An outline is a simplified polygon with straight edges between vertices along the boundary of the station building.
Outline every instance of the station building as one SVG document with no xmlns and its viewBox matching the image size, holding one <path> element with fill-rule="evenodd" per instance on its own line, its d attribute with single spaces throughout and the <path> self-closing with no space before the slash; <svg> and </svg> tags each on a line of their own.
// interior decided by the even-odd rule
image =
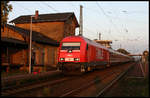
<svg viewBox="0 0 150 98">
<path fill-rule="evenodd" d="M 34 59 L 32 62 L 35 68 L 36 67 L 44 68 L 46 69 L 51 68 L 55 68 L 57 63 L 57 57 L 59 44 L 61 40 L 65 37 L 75 35 L 75 29 L 80 26 L 79 25 L 76 18 L 75 14 L 73 12 L 70 12 L 66 13 L 39 14 L 37 19 L 32 18 L 32 57 L 34 57 Z M 8 25 L 10 24 L 5 25 L 3 29 L 1 26 L 1 40 L 2 44 L 1 55 L 2 66 L 3 68 L 7 68 L 24 67 L 28 69 L 29 63 L 28 58 L 29 60 L 29 41 L 30 35 L 29 37 L 30 31 L 31 19 L 31 15 L 24 15 L 16 18 L 9 22 L 13 24 L 14 25 Z"/>
</svg>

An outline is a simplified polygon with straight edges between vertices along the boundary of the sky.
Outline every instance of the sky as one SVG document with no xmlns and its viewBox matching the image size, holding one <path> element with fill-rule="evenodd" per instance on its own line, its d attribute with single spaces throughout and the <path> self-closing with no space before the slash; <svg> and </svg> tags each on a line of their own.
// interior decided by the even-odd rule
<svg viewBox="0 0 150 98">
<path fill-rule="evenodd" d="M 146 50 L 149 50 L 149 2 L 147 1 L 10 1 L 9 4 L 11 4 L 13 8 L 12 12 L 10 12 L 8 18 L 8 22 L 22 15 L 33 15 L 35 14 L 35 10 L 39 10 L 39 14 L 57 13 L 70 12 L 74 12 L 78 22 L 79 22 L 80 9 L 80 5 L 84 6 L 83 7 L 83 36 L 84 36 L 92 40 L 95 39 L 99 39 L 99 33 L 101 33 L 101 39 L 104 40 L 112 40 L 112 48 L 114 49 L 123 48 L 129 52 L 133 54 L 137 54 L 142 53 Z M 76 35 L 80 34 L 79 33 L 79 28 L 76 28 Z"/>
</svg>

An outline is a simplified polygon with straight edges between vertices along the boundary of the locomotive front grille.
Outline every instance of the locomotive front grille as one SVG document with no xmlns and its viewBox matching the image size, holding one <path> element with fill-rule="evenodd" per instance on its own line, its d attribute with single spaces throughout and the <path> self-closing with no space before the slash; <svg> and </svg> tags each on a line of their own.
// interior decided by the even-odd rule
<svg viewBox="0 0 150 98">
<path fill-rule="evenodd" d="M 61 63 L 63 67 L 63 69 L 68 70 L 77 70 L 81 68 L 81 64 L 79 63 L 74 63 L 68 62 L 64 62 L 62 63 Z"/>
</svg>

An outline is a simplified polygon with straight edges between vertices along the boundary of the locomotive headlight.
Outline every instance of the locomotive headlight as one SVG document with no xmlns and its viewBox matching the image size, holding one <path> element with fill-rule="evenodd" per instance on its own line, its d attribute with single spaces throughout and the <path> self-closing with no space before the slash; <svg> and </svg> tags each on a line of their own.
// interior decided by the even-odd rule
<svg viewBox="0 0 150 98">
<path fill-rule="evenodd" d="M 71 51 L 73 50 L 68 50 L 69 53 L 73 52 Z"/>
<path fill-rule="evenodd" d="M 79 61 L 79 58 L 74 58 L 75 61 Z"/>
<path fill-rule="evenodd" d="M 65 60 L 63 59 L 65 58 L 60 58 L 61 61 Z"/>
</svg>

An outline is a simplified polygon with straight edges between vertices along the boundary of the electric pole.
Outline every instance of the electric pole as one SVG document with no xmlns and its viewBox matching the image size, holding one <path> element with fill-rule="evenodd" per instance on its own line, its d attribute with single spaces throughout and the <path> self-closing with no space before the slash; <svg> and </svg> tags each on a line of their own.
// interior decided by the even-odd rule
<svg viewBox="0 0 150 98">
<path fill-rule="evenodd" d="M 33 63 L 31 59 L 32 59 L 32 18 L 35 17 L 35 19 L 38 19 L 38 11 L 35 12 L 35 15 L 32 16 L 31 14 L 30 28 L 30 34 L 29 47 L 29 74 L 33 73 L 32 72 L 33 67 L 32 64 Z"/>
<path fill-rule="evenodd" d="M 81 4 L 80 7 L 80 22 L 79 31 L 79 35 L 81 35 L 82 37 L 83 31 L 83 21 L 82 10 L 83 6 Z"/>
<path fill-rule="evenodd" d="M 121 48 L 121 43 L 120 45 L 120 50 Z"/>
<path fill-rule="evenodd" d="M 101 40 L 101 33 L 99 33 L 99 40 Z"/>
</svg>

